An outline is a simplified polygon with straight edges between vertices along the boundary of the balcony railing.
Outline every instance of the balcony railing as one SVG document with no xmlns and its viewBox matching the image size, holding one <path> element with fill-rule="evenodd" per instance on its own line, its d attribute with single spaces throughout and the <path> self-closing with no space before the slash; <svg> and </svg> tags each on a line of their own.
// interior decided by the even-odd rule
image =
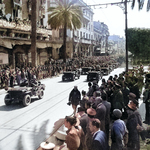
<svg viewBox="0 0 150 150">
<path fill-rule="evenodd" d="M 31 25 L 23 24 L 24 23 L 20 24 L 19 23 L 17 24 L 14 22 L 9 22 L 5 20 L 0 19 L 0 28 L 13 29 L 24 31 L 28 31 L 31 32 Z M 52 31 L 47 29 L 41 28 L 37 28 L 37 33 L 43 34 L 44 35 L 48 35 L 46 36 L 51 35 L 52 35 Z"/>
<path fill-rule="evenodd" d="M 15 6 L 16 5 L 21 6 L 22 5 L 21 0 L 13 0 Z"/>
</svg>

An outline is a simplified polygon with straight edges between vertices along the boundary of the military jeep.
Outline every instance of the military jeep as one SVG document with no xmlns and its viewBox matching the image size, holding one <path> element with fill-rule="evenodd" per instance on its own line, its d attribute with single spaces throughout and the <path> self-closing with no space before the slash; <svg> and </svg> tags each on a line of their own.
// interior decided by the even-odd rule
<svg viewBox="0 0 150 150">
<path fill-rule="evenodd" d="M 63 73 L 62 77 L 62 81 L 74 81 L 75 79 L 79 79 L 80 78 L 80 74 L 79 70 L 75 70 L 77 71 L 67 71 Z"/>
<path fill-rule="evenodd" d="M 22 102 L 23 106 L 28 106 L 31 102 L 31 97 L 36 96 L 38 96 L 39 99 L 42 99 L 44 95 L 45 86 L 44 84 L 40 84 L 42 83 L 40 82 L 39 81 L 37 86 L 30 86 L 32 87 L 26 86 L 20 87 L 20 86 L 12 88 L 7 91 L 7 94 L 4 99 L 5 105 L 7 105 L 7 106 L 12 104 L 14 102 Z"/>
<path fill-rule="evenodd" d="M 88 73 L 87 76 L 87 81 L 94 81 L 94 80 L 98 81 L 102 79 L 102 73 L 99 71 L 92 71 Z"/>
</svg>

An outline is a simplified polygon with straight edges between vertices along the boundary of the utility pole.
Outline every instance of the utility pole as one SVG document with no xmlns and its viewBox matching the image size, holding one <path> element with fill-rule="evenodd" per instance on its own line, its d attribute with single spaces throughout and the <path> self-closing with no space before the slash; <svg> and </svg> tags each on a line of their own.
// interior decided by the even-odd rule
<svg viewBox="0 0 150 150">
<path fill-rule="evenodd" d="M 31 12 L 32 10 L 31 19 L 31 23 L 32 27 L 31 34 L 31 57 L 32 67 L 36 67 L 37 65 L 37 54 L 36 41 L 37 35 L 36 31 L 37 27 L 37 14 L 36 16 L 37 1 L 36 0 L 32 0 L 31 3 Z"/>
<path fill-rule="evenodd" d="M 128 22 L 127 17 L 127 0 L 125 0 L 125 31 L 126 43 L 126 47 L 125 45 L 126 49 L 126 72 L 128 72 L 128 35 L 127 31 L 128 27 L 128 25 L 127 27 L 128 23 L 127 20 Z"/>
</svg>

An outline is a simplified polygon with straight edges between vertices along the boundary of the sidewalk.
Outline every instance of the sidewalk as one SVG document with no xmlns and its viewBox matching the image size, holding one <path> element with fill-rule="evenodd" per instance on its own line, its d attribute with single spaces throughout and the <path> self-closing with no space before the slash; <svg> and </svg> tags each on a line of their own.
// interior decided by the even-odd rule
<svg viewBox="0 0 150 150">
<path fill-rule="evenodd" d="M 1 95 L 7 92 L 5 89 L 0 89 L 0 95 Z"/>
</svg>

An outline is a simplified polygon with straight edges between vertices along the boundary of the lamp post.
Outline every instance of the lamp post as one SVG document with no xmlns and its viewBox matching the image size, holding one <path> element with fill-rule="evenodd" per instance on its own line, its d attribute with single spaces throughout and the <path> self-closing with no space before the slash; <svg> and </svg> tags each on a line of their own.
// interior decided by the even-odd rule
<svg viewBox="0 0 150 150">
<path fill-rule="evenodd" d="M 127 27 L 128 29 L 127 22 L 128 24 L 127 19 L 127 0 L 125 0 L 125 30 L 126 44 L 126 72 L 128 72 L 128 41 L 127 36 L 128 38 Z"/>
</svg>

